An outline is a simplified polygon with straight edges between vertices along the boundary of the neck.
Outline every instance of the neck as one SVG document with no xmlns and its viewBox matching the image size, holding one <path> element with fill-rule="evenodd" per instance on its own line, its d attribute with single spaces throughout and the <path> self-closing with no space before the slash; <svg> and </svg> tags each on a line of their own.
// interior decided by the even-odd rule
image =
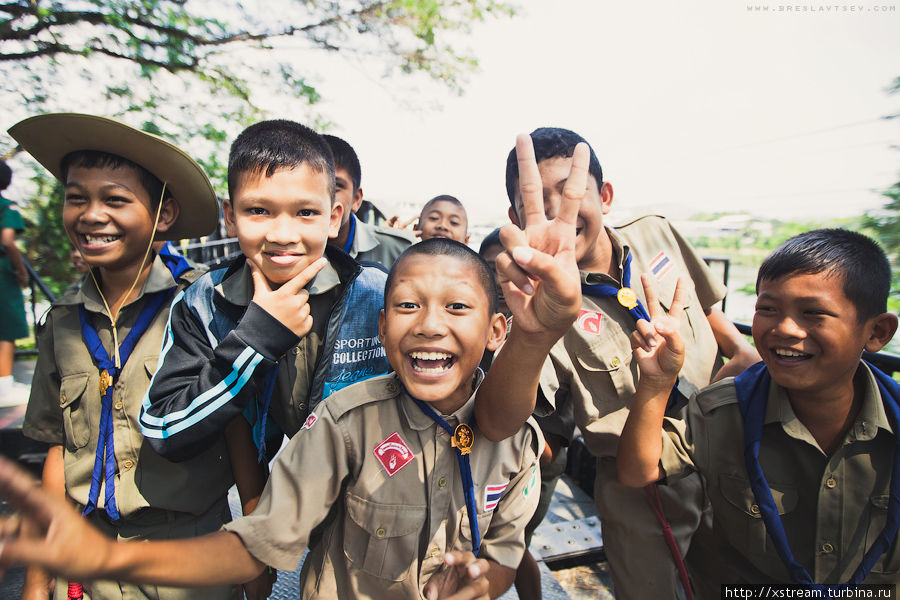
<svg viewBox="0 0 900 600">
<path fill-rule="evenodd" d="M 349 237 L 351 226 L 351 220 L 355 217 L 351 216 L 346 223 L 342 225 L 337 236 L 329 240 L 329 244 L 342 250 Z"/>
<path fill-rule="evenodd" d="M 833 386 L 821 392 L 804 392 L 788 391 L 789 397 L 793 411 L 802 424 L 807 428 L 826 455 L 831 456 L 840 446 L 859 413 L 865 392 L 865 382 L 863 378 L 852 375 L 844 385 Z"/>
<path fill-rule="evenodd" d="M 156 253 L 151 253 L 147 260 L 147 264 L 140 270 L 140 262 L 136 263 L 124 269 L 100 269 L 100 284 L 102 293 L 108 303 L 112 318 L 116 319 L 121 308 L 138 297 L 148 277 Z"/>
<path fill-rule="evenodd" d="M 588 272 L 599 273 L 605 273 L 617 280 L 620 276 L 619 259 L 615 251 L 610 237 L 608 231 L 604 228 L 603 232 L 599 235 L 595 246 L 592 251 L 587 253 L 578 264 L 579 270 Z"/>
</svg>

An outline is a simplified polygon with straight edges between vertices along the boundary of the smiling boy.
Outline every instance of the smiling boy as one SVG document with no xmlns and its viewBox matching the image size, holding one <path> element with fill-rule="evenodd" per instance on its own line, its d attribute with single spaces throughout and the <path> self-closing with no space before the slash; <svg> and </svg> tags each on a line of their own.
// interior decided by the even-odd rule
<svg viewBox="0 0 900 600">
<path fill-rule="evenodd" d="M 715 526 L 709 550 L 694 563 L 693 579 L 699 599 L 719 598 L 721 584 L 801 584 L 806 586 L 899 582 L 900 554 L 896 550 L 897 517 L 900 513 L 900 479 L 897 475 L 900 385 L 861 359 L 862 352 L 879 352 L 897 330 L 897 315 L 885 312 L 891 279 L 890 265 L 878 245 L 860 234 L 842 230 L 816 230 L 791 238 L 771 254 L 759 268 L 753 336 L 763 360 L 735 378 L 727 378 L 701 391 L 690 403 L 685 422 L 664 418 L 665 398 L 685 349 L 677 334 L 677 314 L 657 314 L 635 339 L 643 378 L 622 437 L 618 458 L 620 479 L 629 486 L 641 486 L 650 481 L 673 482 L 693 471 L 703 476 L 713 508 Z M 646 333 L 656 334 L 657 345 L 648 347 Z"/>
<path fill-rule="evenodd" d="M 441 237 L 455 240 L 462 243 L 468 243 L 469 237 L 467 227 L 468 227 L 467 214 L 463 205 L 456 197 L 448 195 L 439 195 L 429 200 L 422 209 L 418 222 L 414 230 L 415 234 L 423 241 L 436 237 Z"/>
</svg>

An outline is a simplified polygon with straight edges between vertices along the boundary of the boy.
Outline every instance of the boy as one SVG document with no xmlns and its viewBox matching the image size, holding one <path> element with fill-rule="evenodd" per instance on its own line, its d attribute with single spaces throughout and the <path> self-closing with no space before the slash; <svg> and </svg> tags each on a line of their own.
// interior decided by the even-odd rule
<svg viewBox="0 0 900 600">
<path fill-rule="evenodd" d="M 201 278 L 173 304 L 170 328 L 162 351 L 159 370 L 152 381 L 141 412 L 142 430 L 158 452 L 177 461 L 207 448 L 234 418 L 244 412 L 254 429 L 253 434 L 260 452 L 278 450 L 283 433 L 290 437 L 300 430 L 314 406 L 323 398 L 351 383 L 388 372 L 388 364 L 378 336 L 374 307 L 382 305 L 385 273 L 375 267 L 363 267 L 325 242 L 338 234 L 344 206 L 334 200 L 335 191 L 333 159 L 329 147 L 317 133 L 296 122 L 276 120 L 253 124 L 238 136 L 231 147 L 228 177 L 229 197 L 222 205 L 229 235 L 237 236 L 243 256 Z"/>
<path fill-rule="evenodd" d="M 900 385 L 860 359 L 863 351 L 878 352 L 897 330 L 897 315 L 885 312 L 891 281 L 890 266 L 882 250 L 864 235 L 842 230 L 815 230 L 789 239 L 765 260 L 758 273 L 753 337 L 764 362 L 702 390 L 689 404 L 685 421 L 664 420 L 664 401 L 683 356 L 684 346 L 677 333 L 681 302 L 676 301 L 668 317 L 657 310 L 635 338 L 635 353 L 643 375 L 620 445 L 619 472 L 624 484 L 638 486 L 657 480 L 668 484 L 692 471 L 702 474 L 713 508 L 715 524 L 710 552 L 695 563 L 694 578 L 699 598 L 720 598 L 720 584 L 787 584 L 898 583 L 900 568 L 896 537 L 900 482 L 897 473 Z"/>
<path fill-rule="evenodd" d="M 699 478 L 685 478 L 675 487 L 661 490 L 662 506 L 657 500 L 653 509 L 641 492 L 621 486 L 616 479 L 615 460 L 617 441 L 638 381 L 637 365 L 632 362 L 628 335 L 635 330 L 636 315 L 647 303 L 632 286 L 631 273 L 653 272 L 657 295 L 664 307 L 670 304 L 678 274 L 689 276 L 694 285 L 682 330 L 691 348 L 679 378 L 678 391 L 685 396 L 706 385 L 715 374 L 718 351 L 733 359 L 723 368 L 737 372 L 757 360 L 757 355 L 716 305 L 725 292 L 687 242 L 661 217 L 646 217 L 616 229 L 605 227 L 602 221 L 611 208 L 614 193 L 611 184 L 603 180 L 601 166 L 591 149 L 587 189 L 577 215 L 575 251 L 583 294 L 583 305 L 576 325 L 553 347 L 542 371 L 537 415 L 570 407 L 588 448 L 598 459 L 594 498 L 602 523 L 604 543 L 618 599 L 672 598 L 678 595 L 686 580 L 677 567 L 701 518 L 705 502 Z M 507 162 L 507 189 L 511 206 L 508 213 L 513 224 L 528 226 L 530 220 L 560 215 L 566 196 L 566 184 L 574 147 L 585 140 L 572 131 L 556 128 L 539 128 L 532 133 L 537 165 L 531 175 L 536 181 L 532 209 L 520 191 L 521 167 L 512 151 Z M 485 407 L 495 419 L 510 412 L 521 399 L 509 397 Z M 662 533 L 670 523 L 680 551 L 674 556 Z M 669 414 L 675 416 L 685 403 L 675 392 Z M 668 524 L 659 523 L 656 511 L 664 511 Z M 519 421 L 508 420 L 510 429 Z"/>
<path fill-rule="evenodd" d="M 193 269 L 169 270 L 151 249 L 152 241 L 203 236 L 213 229 L 217 219 L 216 196 L 204 172 L 188 155 L 162 139 L 110 119 L 79 114 L 49 114 L 26 119 L 10 129 L 10 134 L 66 187 L 62 221 L 73 246 L 92 268 L 79 292 L 58 299 L 37 331 L 39 353 L 23 428 L 26 436 L 51 444 L 43 471 L 43 486 L 51 493 L 72 499 L 91 522 L 109 537 L 151 539 L 188 537 L 217 530 L 230 516 L 225 495 L 233 479 L 222 438 L 194 459 L 177 465 L 161 458 L 144 443 L 137 422 L 140 400 L 155 369 L 171 299 L 202 272 Z M 103 580 L 87 586 L 86 595 L 93 598 L 228 598 L 233 591 L 226 587 L 192 590 L 138 587 Z M 33 568 L 26 577 L 25 598 L 48 598 L 47 579 Z M 66 581 L 58 580 L 55 597 L 66 597 Z"/>
<path fill-rule="evenodd" d="M 350 144 L 337 136 L 322 134 L 333 154 L 335 167 L 335 200 L 344 207 L 340 229 L 337 236 L 329 240 L 329 244 L 341 249 L 359 262 L 373 262 L 381 265 L 388 269 L 402 252 L 414 242 L 397 229 L 389 227 L 376 227 L 357 219 L 355 215 L 363 200 L 363 191 L 361 187 L 361 167 L 356 153 Z"/>
<path fill-rule="evenodd" d="M 422 209 L 418 222 L 414 229 L 414 233 L 423 241 L 436 237 L 441 237 L 458 241 L 462 243 L 468 243 L 469 237 L 467 229 L 467 214 L 461 202 L 453 196 L 447 195 L 439 195 L 429 200 Z"/>
<path fill-rule="evenodd" d="M 485 349 L 497 349 L 506 334 L 506 317 L 496 312 L 496 284 L 490 268 L 471 249 L 451 240 L 433 239 L 411 247 L 396 261 L 386 283 L 384 308 L 379 316 L 379 334 L 396 372 L 345 388 L 322 402 L 276 460 L 265 492 L 256 513 L 227 525 L 225 531 L 181 543 L 111 545 L 54 508 L 52 532 L 64 532 L 65 541 L 51 533 L 41 553 L 18 553 L 35 540 L 7 541 L 0 555 L 0 563 L 21 559 L 39 561 L 51 568 L 82 577 L 106 576 L 184 584 L 238 581 L 252 576 L 268 564 L 292 571 L 310 543 L 301 578 L 303 598 L 436 598 L 440 594 L 471 591 L 499 596 L 509 585 L 524 548 L 522 529 L 537 505 L 537 459 L 543 443 L 538 429 L 531 421 L 515 435 L 497 444 L 484 439 L 472 418 L 475 391 L 483 375 L 476 367 Z M 19 503 L 8 468 L 0 476 L 0 486 Z M 97 544 L 87 561 L 72 545 Z M 467 566 L 467 570 L 444 568 L 449 552 L 450 562 Z"/>
<path fill-rule="evenodd" d="M 13 370 L 16 339 L 27 337 L 29 333 L 26 319 L 24 300 L 20 288 L 28 284 L 28 275 L 22 256 L 16 243 L 16 234 L 24 231 L 24 222 L 14 203 L 0 196 L 0 305 L 4 317 L 0 323 L 0 408 L 24 404 L 28 397 L 28 386 L 14 381 Z M 11 182 L 12 171 L 5 161 L 0 160 L 0 191 L 5 190 Z"/>
</svg>

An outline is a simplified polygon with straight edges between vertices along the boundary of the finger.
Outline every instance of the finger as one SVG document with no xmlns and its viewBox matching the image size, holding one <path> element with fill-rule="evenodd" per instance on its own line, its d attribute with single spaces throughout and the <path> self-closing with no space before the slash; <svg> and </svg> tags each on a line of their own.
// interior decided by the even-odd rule
<svg viewBox="0 0 900 600">
<path fill-rule="evenodd" d="M 466 567 L 468 576 L 474 580 L 485 575 L 488 572 L 489 564 L 486 559 L 476 559 L 468 564 Z"/>
<path fill-rule="evenodd" d="M 391 217 L 385 222 L 385 226 L 389 227 L 394 228 L 396 227 L 399 221 L 399 215 L 395 215 Z"/>
<path fill-rule="evenodd" d="M 588 185 L 590 150 L 586 143 L 582 142 L 577 144 L 574 150 L 572 163 L 569 174 L 563 189 L 562 199 L 557 219 L 568 224 L 575 225 L 578 213 Z"/>
<path fill-rule="evenodd" d="M 655 334 L 655 328 L 651 323 L 643 319 L 639 319 L 635 324 L 636 328 L 632 335 L 632 341 L 637 343 L 638 347 L 649 353 L 658 343 Z"/>
<path fill-rule="evenodd" d="M 531 136 L 526 134 L 522 134 L 516 137 L 516 151 L 519 176 L 519 187 L 525 220 L 522 225 L 529 226 L 546 221 L 543 203 L 543 187 L 535 156 Z"/>
<path fill-rule="evenodd" d="M 495 269 L 497 273 L 497 280 L 503 290 L 504 294 L 517 290 L 527 295 L 534 294 L 534 286 L 527 273 L 520 267 L 509 253 L 505 252 L 498 255 L 495 262 Z"/>
<path fill-rule="evenodd" d="M 321 257 L 310 264 L 299 273 L 281 286 L 280 291 L 291 295 L 296 294 L 302 289 L 326 266 L 328 261 L 325 257 Z"/>
<path fill-rule="evenodd" d="M 51 520 L 56 512 L 68 508 L 64 500 L 58 499 L 43 492 L 38 486 L 38 482 L 29 474 L 10 461 L 0 457 L 0 494 L 24 514 L 34 521 L 38 527 L 46 526 Z"/>
<path fill-rule="evenodd" d="M 254 287 L 254 295 L 260 293 L 271 292 L 272 289 L 261 269 L 254 261 L 249 258 L 245 261 L 251 270 L 251 276 Z"/>
<path fill-rule="evenodd" d="M 541 280 L 545 286 L 545 292 L 554 299 L 564 304 L 568 304 L 581 301 L 581 291 L 576 267 L 573 261 L 570 269 L 566 269 L 551 255 L 529 248 L 515 248 L 514 253 L 516 264 L 532 278 Z"/>
<path fill-rule="evenodd" d="M 673 319 L 680 320 L 682 316 L 684 307 L 687 303 L 688 299 L 688 284 L 684 277 L 679 277 L 677 281 L 674 297 L 669 312 L 669 316 Z"/>
<path fill-rule="evenodd" d="M 655 321 L 665 315 L 664 314 L 659 303 L 655 288 L 650 275 L 646 273 L 641 275 L 641 281 L 643 288 L 647 307 L 651 320 Z"/>
<path fill-rule="evenodd" d="M 417 224 L 419 216 L 414 216 L 409 219 L 401 224 L 399 228 L 401 229 L 405 229 L 411 225 L 413 225 Z"/>
</svg>

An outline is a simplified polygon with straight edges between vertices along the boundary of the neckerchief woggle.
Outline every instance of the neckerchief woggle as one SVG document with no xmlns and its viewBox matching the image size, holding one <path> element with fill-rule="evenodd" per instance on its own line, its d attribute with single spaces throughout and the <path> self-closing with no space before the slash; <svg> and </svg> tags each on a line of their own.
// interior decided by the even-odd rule
<svg viewBox="0 0 900 600">
<path fill-rule="evenodd" d="M 481 542 L 477 519 L 477 510 L 476 506 L 473 481 L 468 451 L 464 452 L 457 444 L 452 447 L 456 451 L 470 527 L 472 534 L 472 552 L 477 558 Z M 413 400 L 420 409 L 447 432 L 453 441 L 455 438 L 455 431 L 447 422 L 426 403 L 414 397 L 407 390 L 407 394 Z M 470 418 L 468 425 L 474 432 L 475 416 L 474 411 Z"/>
<path fill-rule="evenodd" d="M 734 380 L 740 409 L 744 422 L 744 457 L 751 487 L 766 529 L 781 559 L 794 582 L 820 591 L 841 589 L 858 585 L 864 581 L 880 556 L 890 548 L 895 539 L 900 523 L 900 435 L 897 430 L 900 425 L 900 384 L 870 364 L 866 363 L 874 376 L 888 417 L 896 438 L 887 517 L 885 527 L 867 552 L 849 581 L 838 585 L 816 584 L 804 567 L 796 562 L 791 551 L 782 522 L 758 458 L 765 416 L 771 377 L 764 363 L 760 362 L 750 367 Z"/>
<path fill-rule="evenodd" d="M 114 440 L 114 429 L 112 419 L 112 398 L 115 384 L 137 342 L 147 329 L 162 306 L 172 300 L 175 289 L 147 294 L 145 304 L 139 314 L 135 323 L 119 347 L 121 369 L 117 368 L 103 346 L 96 329 L 92 325 L 83 304 L 79 305 L 79 314 L 82 336 L 100 371 L 101 414 L 99 435 L 88 500 L 81 514 L 87 515 L 97 507 L 101 477 L 105 482 L 105 497 L 104 510 L 111 519 L 118 520 L 119 516 L 115 498 L 115 484 L 116 466 Z"/>
<path fill-rule="evenodd" d="M 348 235 L 347 241 L 343 247 L 343 251 L 349 255 L 350 250 L 352 247 L 355 237 L 356 219 L 355 215 L 351 214 L 350 219 L 350 229 Z"/>
</svg>

